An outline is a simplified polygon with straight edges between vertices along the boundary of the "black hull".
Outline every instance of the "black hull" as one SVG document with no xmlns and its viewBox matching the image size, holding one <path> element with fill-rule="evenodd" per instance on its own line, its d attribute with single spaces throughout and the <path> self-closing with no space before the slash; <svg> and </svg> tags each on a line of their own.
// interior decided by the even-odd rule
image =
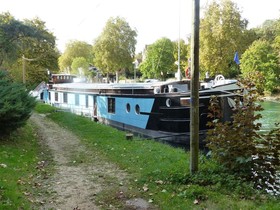
<svg viewBox="0 0 280 210">
<path fill-rule="evenodd" d="M 137 136 L 142 138 L 151 139 L 174 146 L 183 148 L 188 150 L 190 147 L 190 132 L 172 132 L 158 131 L 147 129 L 143 129 L 114 121 L 101 118 L 99 118 L 98 121 L 104 124 L 111 126 L 120 130 L 130 132 Z M 201 149 L 205 149 L 206 147 L 205 141 L 206 137 L 207 130 L 200 130 L 199 133 L 199 148 Z"/>
</svg>

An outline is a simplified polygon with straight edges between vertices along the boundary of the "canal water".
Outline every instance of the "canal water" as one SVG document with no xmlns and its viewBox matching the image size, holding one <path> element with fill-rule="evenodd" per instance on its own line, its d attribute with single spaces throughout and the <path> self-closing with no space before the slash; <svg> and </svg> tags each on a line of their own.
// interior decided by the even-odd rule
<svg viewBox="0 0 280 210">
<path fill-rule="evenodd" d="M 260 103 L 261 105 L 264 109 L 261 113 L 262 117 L 259 121 L 261 123 L 262 123 L 261 131 L 265 132 L 266 131 L 270 130 L 276 127 L 275 123 L 280 123 L 280 101 L 265 101 Z"/>
<path fill-rule="evenodd" d="M 280 101 L 265 101 L 260 103 L 260 104 L 264 109 L 265 110 L 261 111 L 262 118 L 258 121 L 261 123 L 262 123 L 261 132 L 265 132 L 264 133 L 277 127 L 276 126 L 275 123 L 280 123 Z M 274 194 L 272 191 L 268 190 L 267 191 L 267 192 L 278 196 L 280 195 L 280 191 L 276 191 L 275 189 Z M 276 179 L 278 180 L 278 184 L 279 182 L 280 176 L 280 172 L 278 172 L 277 175 Z"/>
</svg>

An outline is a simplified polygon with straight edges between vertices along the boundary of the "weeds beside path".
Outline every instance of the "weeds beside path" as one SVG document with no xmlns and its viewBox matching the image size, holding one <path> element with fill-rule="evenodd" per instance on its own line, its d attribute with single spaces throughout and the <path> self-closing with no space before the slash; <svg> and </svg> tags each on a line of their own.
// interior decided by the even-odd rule
<svg viewBox="0 0 280 210">
<path fill-rule="evenodd" d="M 54 174 L 50 177 L 40 183 L 42 190 L 47 194 L 41 194 L 38 199 L 41 199 L 42 209 L 99 209 L 100 204 L 97 204 L 95 200 L 96 195 L 105 188 L 117 186 L 121 182 L 123 183 L 127 175 L 123 171 L 119 170 L 116 166 L 101 159 L 98 155 L 94 154 L 81 144 L 79 139 L 69 131 L 62 128 L 55 123 L 48 119 L 43 115 L 34 113 L 30 119 L 32 123 L 36 126 L 39 137 L 45 150 L 49 150 L 54 162 Z"/>
</svg>

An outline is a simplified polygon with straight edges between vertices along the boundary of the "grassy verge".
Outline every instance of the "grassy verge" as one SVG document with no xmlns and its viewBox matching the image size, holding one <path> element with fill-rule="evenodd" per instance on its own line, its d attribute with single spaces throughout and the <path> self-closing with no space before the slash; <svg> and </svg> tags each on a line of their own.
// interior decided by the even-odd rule
<svg viewBox="0 0 280 210">
<path fill-rule="evenodd" d="M 80 137 L 87 147 L 96 151 L 128 172 L 131 178 L 130 183 L 128 197 L 135 197 L 142 196 L 161 209 L 280 209 L 280 205 L 276 198 L 263 195 L 259 192 L 253 190 L 250 184 L 245 183 L 241 180 L 226 173 L 216 164 L 202 155 L 200 159 L 200 171 L 195 175 L 189 174 L 189 153 L 177 148 L 173 148 L 169 146 L 149 140 L 143 140 L 135 138 L 131 141 L 125 139 L 125 133 L 109 127 L 91 121 L 87 118 L 63 112 L 52 112 L 47 104 L 39 104 L 36 109 L 42 113 L 49 113 L 48 117 L 70 130 Z M 108 203 L 114 203 L 121 202 L 116 197 L 117 191 L 103 192 L 100 199 L 104 200 Z"/>
<path fill-rule="evenodd" d="M 37 162 L 39 161 L 37 157 L 39 150 L 38 143 L 32 127 L 28 124 L 22 128 L 18 130 L 8 137 L 4 137 L 0 138 L 0 205 L 0 209 L 30 209 L 33 202 L 31 197 L 35 187 L 33 184 L 33 177 L 38 171 L 36 168 Z"/>
</svg>

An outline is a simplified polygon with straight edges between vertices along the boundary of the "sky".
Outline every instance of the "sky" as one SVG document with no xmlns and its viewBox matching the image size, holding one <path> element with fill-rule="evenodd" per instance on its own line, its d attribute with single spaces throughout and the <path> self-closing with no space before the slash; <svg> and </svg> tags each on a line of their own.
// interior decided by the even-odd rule
<svg viewBox="0 0 280 210">
<path fill-rule="evenodd" d="M 179 38 L 186 39 L 191 33 L 192 0 L 120 0 L 0 0 L 0 13 L 9 12 L 18 20 L 29 19 L 38 17 L 46 23 L 47 29 L 53 33 L 57 39 L 56 41 L 58 49 L 63 53 L 66 43 L 72 40 L 84 41 L 93 44 L 94 40 L 100 35 L 109 18 L 118 16 L 124 18 L 129 24 L 131 28 L 136 30 L 138 34 L 137 39 L 136 53 L 143 51 L 146 44 L 150 44 L 163 37 L 169 38 L 173 41 Z M 249 20 L 249 28 L 260 26 L 265 20 L 280 18 L 280 0 L 231 0 L 236 3 L 241 12 L 242 17 Z M 203 14 L 203 8 L 207 2 L 211 2 L 212 0 L 200 0 L 201 14 Z"/>
</svg>

